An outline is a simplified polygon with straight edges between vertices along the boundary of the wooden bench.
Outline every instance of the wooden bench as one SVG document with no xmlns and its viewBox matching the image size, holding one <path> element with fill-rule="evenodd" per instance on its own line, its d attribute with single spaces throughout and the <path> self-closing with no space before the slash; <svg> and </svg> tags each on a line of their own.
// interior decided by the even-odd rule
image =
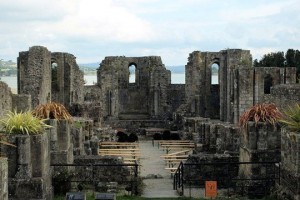
<svg viewBox="0 0 300 200">
<path fill-rule="evenodd" d="M 176 143 L 191 143 L 194 141 L 186 140 L 152 140 L 152 143 L 154 147 L 156 142 L 157 144 L 158 149 L 161 145 L 161 144 Z"/>
<path fill-rule="evenodd" d="M 101 149 L 103 148 L 99 149 L 99 152 L 134 152 L 135 153 L 140 152 L 140 149 Z"/>
<path fill-rule="evenodd" d="M 101 147 L 110 148 L 135 148 L 139 146 L 139 144 L 137 143 L 128 143 L 112 142 L 100 142 L 99 145 L 100 149 Z"/>
</svg>

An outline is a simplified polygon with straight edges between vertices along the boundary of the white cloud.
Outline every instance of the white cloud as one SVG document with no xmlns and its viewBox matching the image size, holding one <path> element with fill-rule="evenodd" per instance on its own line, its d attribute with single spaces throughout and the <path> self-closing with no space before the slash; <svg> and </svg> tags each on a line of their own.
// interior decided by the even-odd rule
<svg viewBox="0 0 300 200">
<path fill-rule="evenodd" d="M 250 49 L 253 56 L 258 58 L 265 53 L 276 50 L 284 51 L 288 48 L 300 49 L 299 34 L 300 13 L 299 0 L 270 0 L 262 1 L 256 0 L 250 1 L 230 0 L 226 1 L 212 0 L 99 0 L 54 0 L 50 1 L 32 0 L 0 0 L 0 58 L 15 60 L 19 51 L 23 51 L 34 45 L 46 46 L 50 51 L 57 51 L 68 52 L 75 55 L 80 61 L 89 62 L 100 62 L 103 57 L 113 55 L 140 56 L 155 55 L 162 56 L 163 62 L 167 65 L 186 64 L 189 53 L 195 50 L 206 51 L 219 51 L 226 48 L 235 48 Z"/>
</svg>

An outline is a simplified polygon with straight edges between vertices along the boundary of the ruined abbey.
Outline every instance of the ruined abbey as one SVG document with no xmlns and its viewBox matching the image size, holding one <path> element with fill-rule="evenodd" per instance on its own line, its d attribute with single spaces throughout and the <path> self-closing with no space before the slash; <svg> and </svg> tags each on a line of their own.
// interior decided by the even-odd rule
<svg viewBox="0 0 300 200">
<path fill-rule="evenodd" d="M 101 62 L 97 72 L 97 83 L 93 86 L 84 86 L 83 72 L 79 68 L 76 62 L 76 57 L 68 53 L 50 52 L 46 47 L 35 46 L 24 52 L 19 52 L 18 63 L 19 74 L 18 79 L 18 93 L 32 95 L 32 107 L 51 100 L 62 103 L 69 108 L 75 107 L 80 110 L 82 115 L 88 117 L 93 116 L 94 120 L 103 122 L 112 120 L 163 119 L 170 117 L 180 108 L 185 110 L 189 116 L 197 116 L 214 119 L 232 123 L 237 123 L 241 113 L 254 104 L 271 101 L 271 87 L 282 84 L 291 84 L 296 83 L 296 68 L 280 68 L 276 67 L 260 68 L 253 68 L 250 51 L 238 49 L 229 49 L 218 52 L 192 52 L 189 56 L 186 68 L 186 84 L 171 84 L 171 72 L 165 66 L 159 56 L 141 57 L 127 57 L 121 56 L 107 57 Z M 211 64 L 219 64 L 219 84 L 211 84 Z M 130 66 L 134 66 L 135 80 L 130 82 Z M 83 109 L 87 107 L 91 110 Z"/>
<path fill-rule="evenodd" d="M 255 104 L 260 103 L 274 103 L 281 109 L 300 101 L 300 86 L 297 82 L 296 75 L 296 68 L 290 68 L 268 67 L 254 68 L 252 64 L 252 57 L 249 50 L 235 49 L 228 49 L 217 52 L 207 52 L 193 51 L 188 57 L 188 62 L 185 66 L 185 84 L 171 84 L 171 72 L 166 67 L 159 56 L 139 57 L 111 56 L 106 57 L 101 62 L 97 71 L 97 84 L 84 86 L 84 75 L 77 64 L 75 56 L 69 53 L 53 52 L 42 46 L 33 46 L 27 51 L 20 52 L 17 60 L 18 66 L 18 94 L 12 94 L 6 83 L 0 82 L 0 117 L 4 114 L 6 110 L 26 110 L 31 109 L 38 105 L 52 101 L 61 103 L 70 110 L 71 114 L 79 118 L 87 119 L 88 123 L 98 127 L 127 128 L 133 128 L 138 129 L 150 127 L 163 128 L 170 128 L 171 123 L 183 138 L 189 138 L 197 144 L 198 151 L 203 153 L 197 161 L 209 160 L 212 154 L 218 154 L 221 161 L 256 161 L 281 162 L 281 186 L 286 189 L 290 184 L 298 184 L 290 193 L 295 199 L 299 199 L 300 191 L 299 167 L 300 153 L 293 157 L 283 151 L 290 151 L 299 147 L 297 142 L 288 142 L 286 138 L 281 138 L 281 132 L 269 133 L 262 131 L 243 140 L 239 134 L 238 121 L 242 113 Z M 212 64 L 218 64 L 218 84 L 212 84 Z M 237 173 L 252 177 L 257 171 L 248 168 L 245 173 L 239 169 Z M 95 133 L 88 133 L 81 140 L 89 141 Z M 79 143 L 73 147 L 84 148 Z M 130 76 L 134 71 L 134 78 Z M 286 163 L 293 163 L 293 167 Z M 296 178 L 291 180 L 291 176 Z"/>
</svg>

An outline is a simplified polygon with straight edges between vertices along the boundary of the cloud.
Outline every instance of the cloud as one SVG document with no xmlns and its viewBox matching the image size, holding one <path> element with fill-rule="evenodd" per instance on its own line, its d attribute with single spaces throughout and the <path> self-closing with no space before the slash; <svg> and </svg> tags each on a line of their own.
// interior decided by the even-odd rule
<svg viewBox="0 0 300 200">
<path fill-rule="evenodd" d="M 112 55 L 139 56 L 155 55 L 162 56 L 163 62 L 167 65 L 183 65 L 187 63 L 188 54 L 195 50 L 206 51 L 219 51 L 226 48 L 233 48 L 250 49 L 252 54 L 258 57 L 267 51 L 278 50 L 284 51 L 288 48 L 300 49 L 298 36 L 300 32 L 300 13 L 299 0 L 270 0 L 260 1 L 256 0 L 250 1 L 230 0 L 226 1 L 212 0 L 109 0 L 102 1 L 98 0 L 54 0 L 50 1 L 30 0 L 0 1 L 0 58 L 15 60 L 19 51 L 26 51 L 30 46 L 39 45 L 46 46 L 50 51 L 67 52 L 76 55 L 78 62 L 99 62 L 106 56 Z"/>
</svg>

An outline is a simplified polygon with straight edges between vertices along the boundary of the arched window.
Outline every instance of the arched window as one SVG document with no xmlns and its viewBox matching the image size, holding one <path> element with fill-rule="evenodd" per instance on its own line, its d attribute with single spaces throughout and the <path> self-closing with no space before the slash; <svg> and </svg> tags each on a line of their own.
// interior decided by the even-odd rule
<svg viewBox="0 0 300 200">
<path fill-rule="evenodd" d="M 132 63 L 133 64 L 130 64 L 128 68 L 129 68 L 129 83 L 136 83 L 136 65 Z"/>
<path fill-rule="evenodd" d="M 216 63 L 215 63 L 211 65 L 211 84 L 219 84 L 219 65 Z"/>
<path fill-rule="evenodd" d="M 51 65 L 51 84 L 52 90 L 58 91 L 59 90 L 58 81 L 58 64 L 54 62 Z"/>
<path fill-rule="evenodd" d="M 269 74 L 267 74 L 264 78 L 264 94 L 270 94 L 270 90 L 273 85 L 273 79 L 271 75 Z"/>
</svg>

